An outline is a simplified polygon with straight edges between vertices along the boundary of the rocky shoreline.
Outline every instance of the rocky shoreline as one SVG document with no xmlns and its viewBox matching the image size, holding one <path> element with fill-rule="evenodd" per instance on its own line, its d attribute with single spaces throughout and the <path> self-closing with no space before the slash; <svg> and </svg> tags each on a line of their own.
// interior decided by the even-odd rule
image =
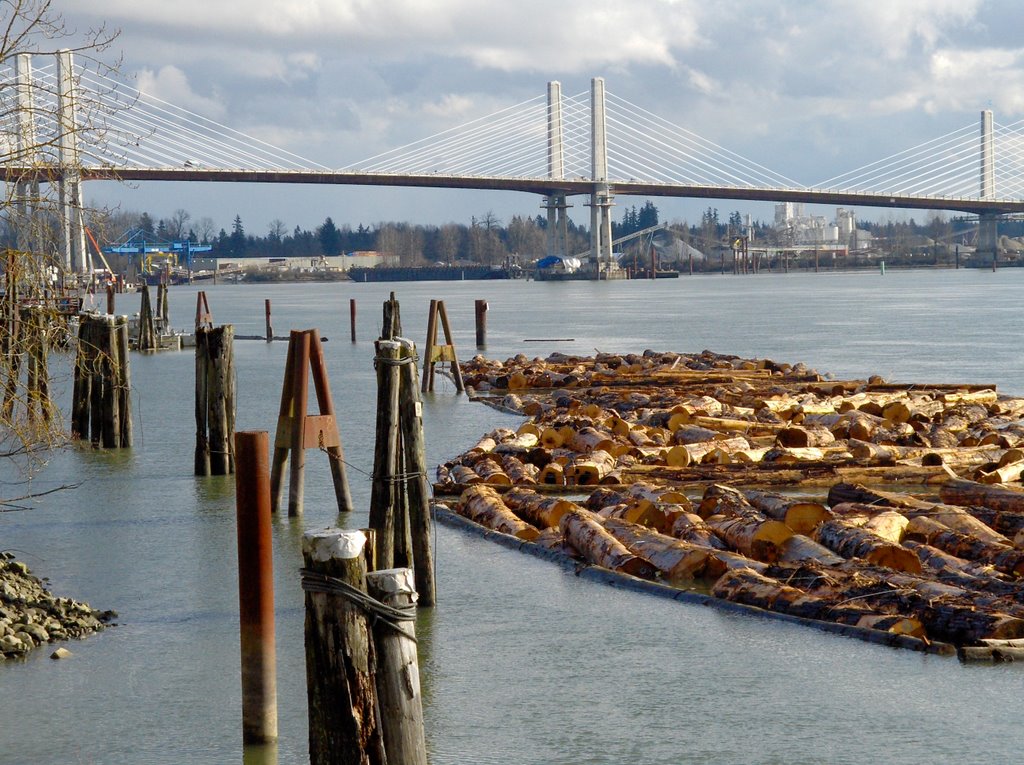
<svg viewBox="0 0 1024 765">
<path fill-rule="evenodd" d="M 91 608 L 88 604 L 65 597 L 57 597 L 47 590 L 42 579 L 33 575 L 25 564 L 16 560 L 11 552 L 0 552 L 0 661 L 23 657 L 36 647 L 73 638 L 80 639 L 113 625 L 117 614 L 113 611 L 101 611 Z M 68 655 L 59 650 L 53 656 Z"/>
</svg>

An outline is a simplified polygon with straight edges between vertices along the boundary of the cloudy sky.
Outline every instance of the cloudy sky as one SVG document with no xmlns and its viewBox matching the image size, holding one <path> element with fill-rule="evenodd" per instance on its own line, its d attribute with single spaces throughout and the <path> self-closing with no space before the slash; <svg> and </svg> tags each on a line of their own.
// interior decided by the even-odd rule
<svg viewBox="0 0 1024 765">
<path fill-rule="evenodd" d="M 608 91 L 804 184 L 814 183 L 977 121 L 980 109 L 991 108 L 1004 125 L 1024 116 L 1024 4 L 1014 0 L 618 0 L 106 0 L 101 3 L 54 0 L 70 27 L 83 30 L 104 23 L 121 31 L 114 48 L 124 56 L 121 71 L 137 88 L 330 167 L 340 167 L 544 93 L 548 80 L 561 80 L 565 93 L 585 92 L 592 76 L 604 76 Z M 538 214 L 539 199 L 528 195 L 426 190 L 271 187 L 150 183 L 138 187 L 90 191 L 104 201 L 164 218 L 180 207 L 227 228 L 237 212 L 251 233 L 265 233 L 270 219 L 312 228 L 330 216 L 338 223 L 371 224 L 387 219 L 439 224 L 494 212 L 501 218 Z M 655 199 L 664 219 L 696 219 L 707 203 Z M 745 208 L 762 220 L 773 217 L 770 204 Z M 863 210 L 862 217 L 885 218 L 891 212 Z M 738 204 L 720 202 L 723 217 Z"/>
</svg>

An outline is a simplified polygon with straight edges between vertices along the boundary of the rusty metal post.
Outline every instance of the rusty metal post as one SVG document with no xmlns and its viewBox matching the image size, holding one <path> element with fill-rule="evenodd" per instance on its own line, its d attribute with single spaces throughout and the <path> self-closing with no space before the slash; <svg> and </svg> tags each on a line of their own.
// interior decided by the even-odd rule
<svg viewBox="0 0 1024 765">
<path fill-rule="evenodd" d="M 354 299 L 350 299 L 350 320 L 351 342 L 355 343 L 357 339 L 356 334 L 356 300 Z"/>
<path fill-rule="evenodd" d="M 268 467 L 269 437 L 264 430 L 235 433 L 235 446 L 237 463 L 236 484 L 236 502 L 239 586 L 243 743 L 263 743 L 276 741 L 278 732 L 277 717 L 273 574 L 271 529 L 270 488 Z"/>
</svg>

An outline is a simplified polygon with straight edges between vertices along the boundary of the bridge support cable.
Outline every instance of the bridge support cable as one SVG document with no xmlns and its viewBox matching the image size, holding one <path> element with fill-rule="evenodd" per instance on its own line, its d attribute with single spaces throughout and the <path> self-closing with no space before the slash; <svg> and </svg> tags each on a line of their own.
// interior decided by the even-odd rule
<svg viewBox="0 0 1024 765">
<path fill-rule="evenodd" d="M 594 185 L 590 203 L 591 213 L 591 246 L 590 261 L 598 272 L 610 268 L 612 261 L 611 228 L 611 209 L 614 197 L 608 179 L 608 164 L 604 79 L 595 77 L 592 81 L 591 96 L 591 134 L 592 166 L 591 175 Z"/>
</svg>

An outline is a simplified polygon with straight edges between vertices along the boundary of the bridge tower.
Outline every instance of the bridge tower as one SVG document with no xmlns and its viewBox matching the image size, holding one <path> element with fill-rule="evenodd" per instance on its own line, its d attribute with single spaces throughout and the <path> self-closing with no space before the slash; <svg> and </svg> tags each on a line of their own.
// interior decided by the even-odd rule
<svg viewBox="0 0 1024 765">
<path fill-rule="evenodd" d="M 32 59 L 30 54 L 22 53 L 17 55 L 15 60 L 17 105 L 16 148 L 19 163 L 24 167 L 34 167 L 37 162 L 36 149 L 37 145 L 33 89 Z M 39 180 L 35 179 L 31 181 L 21 180 L 16 183 L 15 194 L 15 207 L 18 223 L 15 229 L 17 237 L 16 247 L 21 250 L 29 250 L 32 246 L 34 218 L 34 211 L 39 198 Z"/>
<path fill-rule="evenodd" d="M 78 145 L 77 100 L 72 54 L 70 50 L 65 49 L 57 52 L 57 90 L 58 158 L 59 168 L 58 185 L 61 249 L 65 271 L 83 273 L 91 270 L 90 258 L 86 248 L 81 189 L 81 163 Z"/>
<path fill-rule="evenodd" d="M 610 268 L 612 262 L 611 225 L 611 208 L 613 204 L 613 196 L 608 180 L 607 146 L 604 79 L 595 77 L 592 81 L 591 104 L 592 179 L 594 183 L 594 190 L 591 196 L 591 244 L 590 263 L 597 273 Z"/>
<path fill-rule="evenodd" d="M 547 103 L 548 150 L 548 177 L 552 179 L 564 179 L 564 151 L 563 142 L 564 134 L 560 83 L 556 81 L 548 82 Z M 568 256 L 568 226 L 566 210 L 569 206 L 564 191 L 547 195 L 542 205 L 547 211 L 547 256 Z"/>
<path fill-rule="evenodd" d="M 990 200 L 995 198 L 995 164 L 993 134 L 993 111 L 984 109 L 981 113 L 980 158 L 980 200 Z M 979 217 L 979 229 L 976 252 L 983 258 L 990 258 L 994 263 L 997 256 L 998 242 L 998 223 L 999 215 L 995 213 L 982 213 Z"/>
</svg>

